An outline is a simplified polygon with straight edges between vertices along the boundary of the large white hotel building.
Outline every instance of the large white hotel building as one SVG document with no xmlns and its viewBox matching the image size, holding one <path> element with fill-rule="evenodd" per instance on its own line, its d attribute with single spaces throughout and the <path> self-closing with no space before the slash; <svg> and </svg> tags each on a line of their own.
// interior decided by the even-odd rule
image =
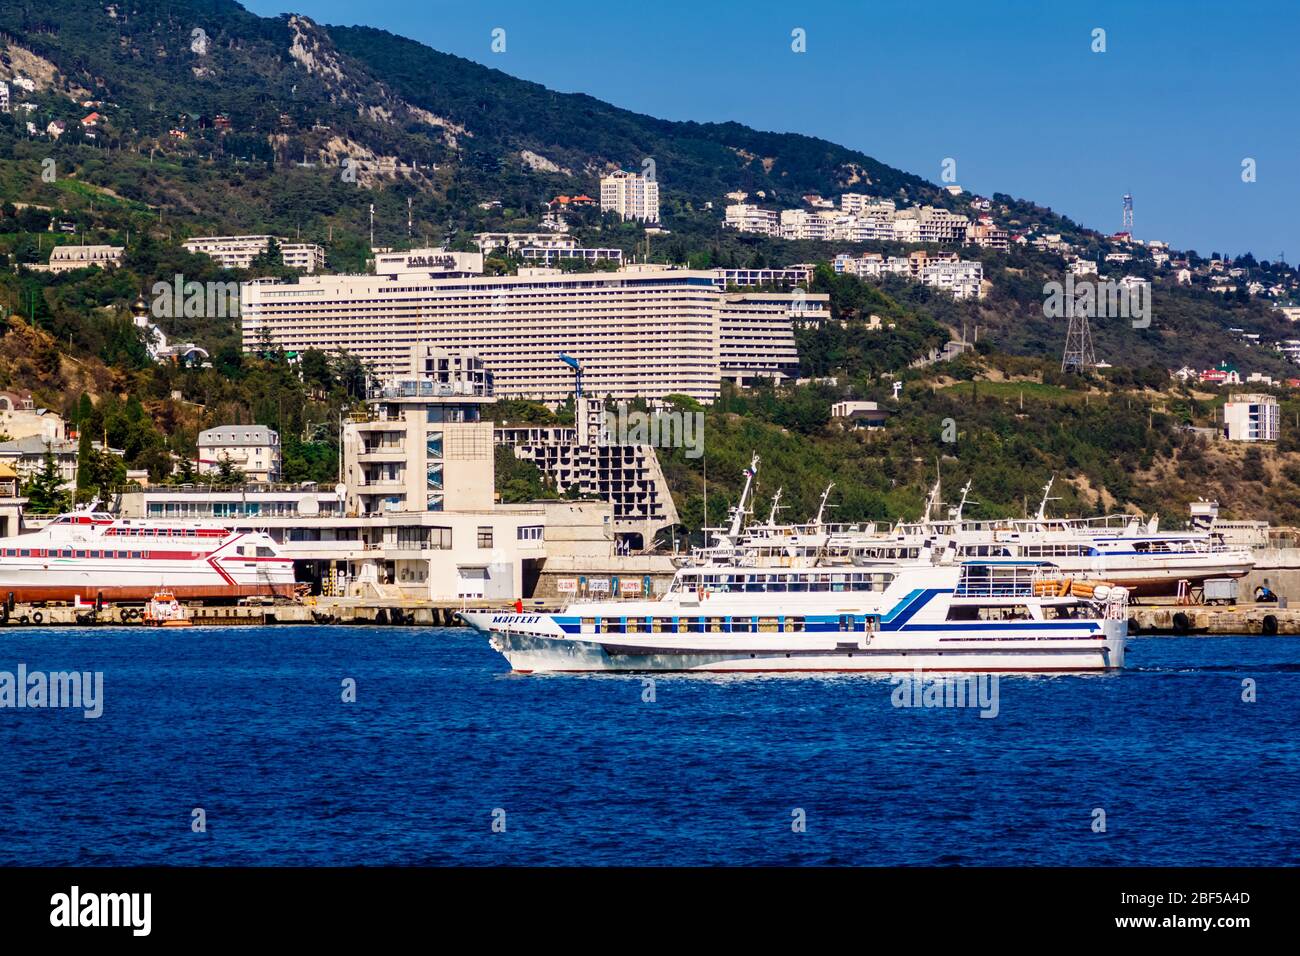
<svg viewBox="0 0 1300 956">
<path fill-rule="evenodd" d="M 414 249 L 377 258 L 376 275 L 314 275 L 283 283 L 266 281 L 244 284 L 240 295 L 244 349 L 256 352 L 266 339 L 288 351 L 345 351 L 369 365 L 381 381 L 406 372 L 413 345 L 478 354 L 493 374 L 497 396 L 561 402 L 574 392 L 574 372 L 558 358 L 563 352 L 581 363 L 584 392 L 614 399 L 660 399 L 679 393 L 707 402 L 718 396 L 722 378 L 786 377 L 798 366 L 792 324 L 826 316 L 828 296 L 801 291 L 764 293 L 728 292 L 722 287 L 735 277 L 717 270 L 691 270 L 633 264 L 614 272 L 564 273 L 551 269 L 521 269 L 516 276 L 477 275 L 482 255 Z"/>
</svg>

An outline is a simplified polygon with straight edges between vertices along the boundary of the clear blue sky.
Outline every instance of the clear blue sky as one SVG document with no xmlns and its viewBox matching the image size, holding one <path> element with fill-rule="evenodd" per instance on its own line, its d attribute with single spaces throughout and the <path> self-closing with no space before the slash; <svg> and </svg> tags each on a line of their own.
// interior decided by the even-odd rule
<svg viewBox="0 0 1300 956">
<path fill-rule="evenodd" d="M 1260 258 L 1300 261 L 1300 2 L 1279 0 L 1249 3 L 1032 0 L 863 0 L 798 4 L 765 0 L 665 0 L 579 5 L 501 0 L 491 3 L 391 0 L 244 0 L 260 16 L 297 11 L 325 24 L 358 24 L 385 29 L 561 91 L 588 93 L 625 108 L 673 120 L 738 121 L 758 128 L 820 135 L 937 182 L 944 157 L 955 158 L 959 184 L 979 193 L 1005 192 L 1042 202 L 1094 228 L 1119 229 L 1122 194 L 1133 193 L 1137 235 L 1201 252 L 1253 253 Z M 1248 156 L 1257 162 L 1257 182 L 1242 183 L 1240 163 Z M 791 30 L 806 30 L 807 53 L 791 52 Z M 1092 53 L 1092 30 L 1106 29 L 1106 53 Z M 491 52 L 491 31 L 506 30 L 506 52 Z"/>
</svg>

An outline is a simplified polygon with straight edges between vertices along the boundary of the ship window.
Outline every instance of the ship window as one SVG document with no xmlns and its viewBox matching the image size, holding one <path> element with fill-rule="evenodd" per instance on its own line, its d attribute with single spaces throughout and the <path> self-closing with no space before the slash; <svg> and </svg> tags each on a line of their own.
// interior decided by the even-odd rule
<svg viewBox="0 0 1300 956">
<path fill-rule="evenodd" d="M 143 558 L 143 552 L 138 551 L 134 551 L 130 553 L 131 559 L 136 560 Z"/>
<path fill-rule="evenodd" d="M 758 626 L 757 631 L 765 633 L 778 631 L 778 622 L 776 618 L 770 617 L 758 618 Z"/>
<path fill-rule="evenodd" d="M 5 556 L 10 557 L 16 556 L 17 553 L 15 549 L 5 549 L 4 554 Z"/>
<path fill-rule="evenodd" d="M 672 620 L 668 618 L 653 618 L 652 627 L 653 632 L 658 633 L 670 632 L 674 629 Z"/>
<path fill-rule="evenodd" d="M 75 557 L 83 560 L 86 556 L 86 551 L 82 550 L 77 550 L 75 553 Z"/>
<path fill-rule="evenodd" d="M 98 550 L 92 550 L 89 555 L 91 559 L 98 559 L 102 557 L 102 552 Z"/>
<path fill-rule="evenodd" d="M 689 618 L 678 618 L 676 630 L 680 633 L 688 632 L 690 620 Z"/>
<path fill-rule="evenodd" d="M 805 629 L 805 622 L 803 617 L 786 617 L 784 620 L 784 630 L 788 632 L 803 632 Z"/>
<path fill-rule="evenodd" d="M 723 632 L 726 630 L 725 625 L 725 619 L 721 618 L 709 618 L 709 631 L 714 632 Z"/>
<path fill-rule="evenodd" d="M 257 546 L 257 556 L 262 557 L 273 557 L 275 553 L 272 549 L 264 546 Z"/>
</svg>

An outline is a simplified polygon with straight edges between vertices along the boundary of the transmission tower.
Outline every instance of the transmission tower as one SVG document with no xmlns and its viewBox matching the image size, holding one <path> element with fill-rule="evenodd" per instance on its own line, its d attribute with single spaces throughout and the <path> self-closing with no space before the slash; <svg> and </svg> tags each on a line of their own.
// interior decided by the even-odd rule
<svg viewBox="0 0 1300 956">
<path fill-rule="evenodd" d="M 1133 199 L 1131 194 L 1126 193 L 1122 198 L 1123 203 L 1122 224 L 1122 230 L 1131 233 L 1133 229 Z"/>
<path fill-rule="evenodd" d="M 1096 366 L 1096 359 L 1091 339 L 1088 318 L 1085 312 L 1072 302 L 1069 312 L 1066 340 L 1061 369 L 1063 373 L 1073 372 L 1077 374 L 1081 374 Z"/>
</svg>

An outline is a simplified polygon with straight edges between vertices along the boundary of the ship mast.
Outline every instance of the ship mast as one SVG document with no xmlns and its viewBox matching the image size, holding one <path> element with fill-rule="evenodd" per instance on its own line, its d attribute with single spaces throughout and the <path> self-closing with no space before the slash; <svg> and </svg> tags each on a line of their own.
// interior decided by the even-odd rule
<svg viewBox="0 0 1300 956">
<path fill-rule="evenodd" d="M 968 480 L 961 490 L 961 498 L 953 514 L 953 518 L 955 525 L 960 526 L 964 507 L 968 499 L 968 495 L 972 485 L 972 481 Z"/>
<path fill-rule="evenodd" d="M 931 517 L 934 510 L 938 504 L 941 486 L 941 479 L 937 478 L 928 495 L 921 524 L 927 527 L 931 524 Z"/>
<path fill-rule="evenodd" d="M 739 538 L 743 525 L 743 520 L 747 511 L 748 503 L 754 480 L 758 470 L 760 459 L 755 452 L 752 456 L 750 467 L 745 470 L 746 479 L 739 502 L 731 511 L 731 522 L 727 535 L 733 542 Z"/>
<path fill-rule="evenodd" d="M 783 491 L 783 487 L 778 487 L 773 498 L 767 524 L 768 528 L 775 528 L 777 516 L 780 509 L 780 502 Z"/>
<path fill-rule="evenodd" d="M 1046 522 L 1046 509 L 1048 501 L 1057 500 L 1061 499 L 1058 497 L 1049 497 L 1056 476 L 1052 475 L 1043 490 L 1043 496 L 1036 515 L 1036 520 L 1040 525 Z"/>
<path fill-rule="evenodd" d="M 823 518 L 830 492 L 835 487 L 834 482 L 830 482 L 825 489 L 821 497 L 814 524 L 815 530 L 820 530 L 823 526 Z"/>
</svg>

